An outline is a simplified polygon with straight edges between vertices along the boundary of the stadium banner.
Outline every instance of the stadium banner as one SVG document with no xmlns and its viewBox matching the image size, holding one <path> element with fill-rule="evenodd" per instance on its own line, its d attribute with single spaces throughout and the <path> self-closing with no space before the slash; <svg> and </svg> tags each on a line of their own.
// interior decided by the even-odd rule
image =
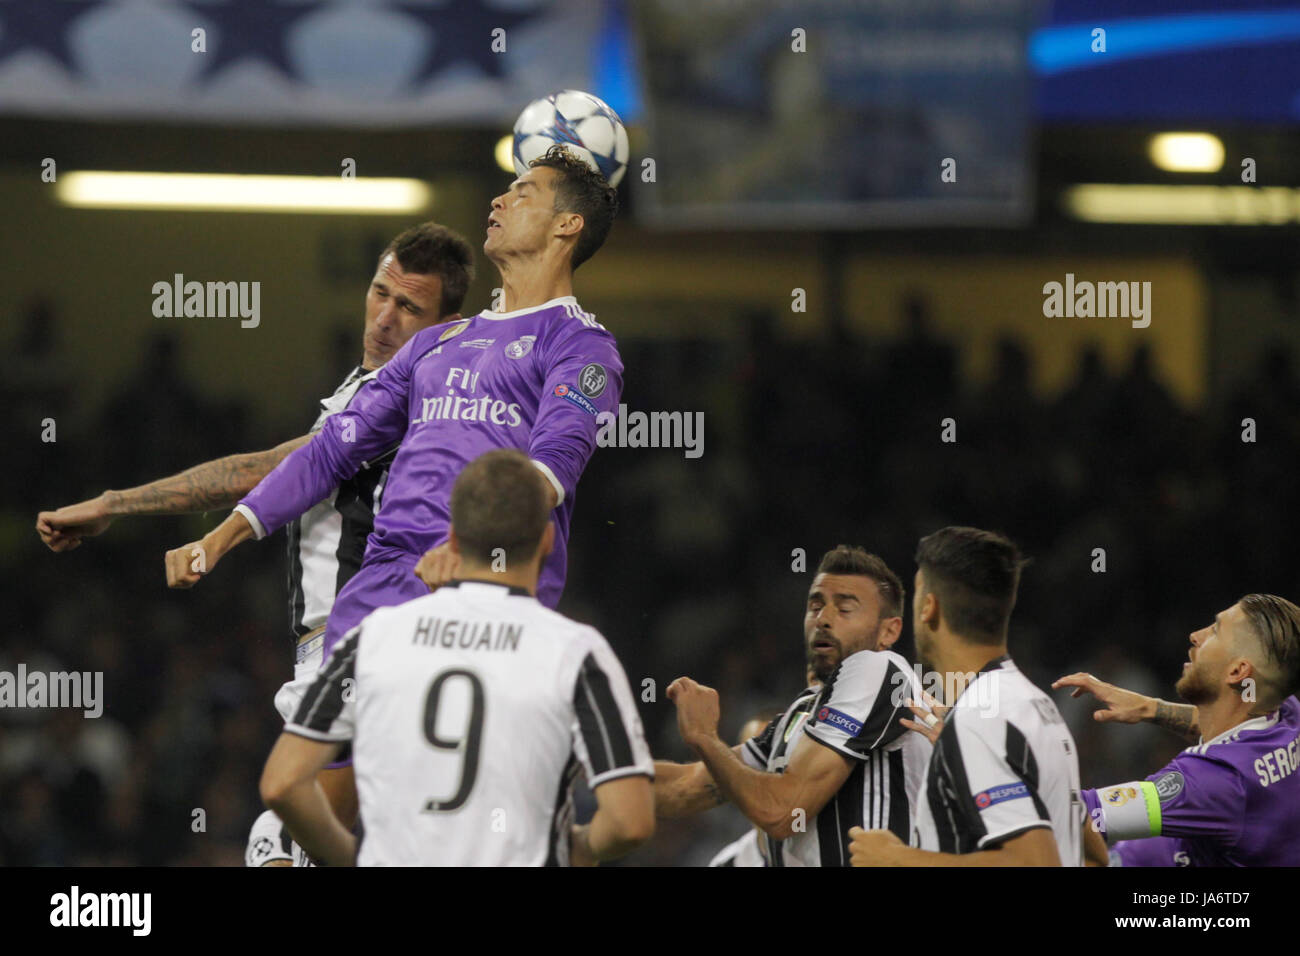
<svg viewBox="0 0 1300 956">
<path fill-rule="evenodd" d="M 160 3 L 131 0 L 0 0 L 0 114 L 55 118 L 171 120 L 188 122 L 389 127 L 438 124 L 489 125 L 512 122 L 520 107 L 543 91 L 562 88 L 590 89 L 606 10 L 590 0 L 356 0 L 344 3 L 321 0 L 182 0 Z"/>
<path fill-rule="evenodd" d="M 1035 0 L 986 0 L 976 3 L 947 0 L 733 0 L 702 4 L 695 0 L 648 0 L 634 5 L 642 45 L 644 91 L 657 186 L 645 189 L 644 215 L 654 225 L 689 227 L 783 227 L 806 228 L 1020 223 L 1031 215 L 1030 124 L 1033 91 L 1027 52 L 1029 37 L 1043 9 Z"/>
</svg>

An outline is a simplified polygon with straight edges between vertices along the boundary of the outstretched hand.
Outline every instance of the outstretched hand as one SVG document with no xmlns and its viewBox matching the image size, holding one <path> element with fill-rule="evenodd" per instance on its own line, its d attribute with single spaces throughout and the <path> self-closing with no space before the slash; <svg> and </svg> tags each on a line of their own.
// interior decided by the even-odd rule
<svg viewBox="0 0 1300 956">
<path fill-rule="evenodd" d="M 1080 672 L 1061 677 L 1051 685 L 1053 689 L 1072 687 L 1071 697 L 1076 698 L 1090 692 L 1105 706 L 1093 713 L 1093 719 L 1099 722 L 1116 722 L 1134 724 L 1150 719 L 1154 715 L 1155 699 L 1104 682 L 1087 673 Z"/>
</svg>

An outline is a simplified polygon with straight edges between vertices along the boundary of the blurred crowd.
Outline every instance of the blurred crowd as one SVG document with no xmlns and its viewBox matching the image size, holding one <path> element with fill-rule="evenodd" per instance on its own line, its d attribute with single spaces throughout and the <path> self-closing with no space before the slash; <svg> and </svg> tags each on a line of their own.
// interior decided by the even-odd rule
<svg viewBox="0 0 1300 956">
<path fill-rule="evenodd" d="M 1190 632 L 1248 591 L 1300 597 L 1300 564 L 1284 529 L 1300 502 L 1289 468 L 1300 458 L 1300 387 L 1289 351 L 1271 349 L 1201 410 L 1176 403 L 1140 345 L 1116 372 L 1092 349 L 1079 354 L 1075 381 L 1049 401 L 1034 393 L 1031 357 L 1015 340 L 1001 343 L 992 379 L 976 385 L 958 377 L 957 344 L 935 337 L 920 298 L 905 303 L 907 332 L 901 338 L 791 341 L 777 335 L 775 315 L 748 314 L 740 339 L 621 340 L 628 409 L 705 412 L 705 453 L 694 460 L 672 448 L 598 449 L 579 488 L 563 612 L 601 628 L 624 661 L 656 757 L 687 760 L 664 689 L 682 673 L 719 688 L 726 737 L 752 715 L 786 705 L 804 685 L 802 618 L 806 589 L 822 552 L 839 543 L 860 544 L 885 558 L 911 589 L 916 539 L 946 524 L 970 524 L 1006 532 L 1030 555 L 1011 632 L 1011 654 L 1039 685 L 1077 669 L 1143 692 L 1170 697 Z M 0 474 L 5 592 L 17 624 L 0 634 L 0 670 L 103 671 L 104 716 L 85 720 L 78 711 L 0 709 L 0 864 L 240 865 L 249 825 L 260 810 L 256 781 L 280 725 L 270 700 L 291 671 L 284 535 L 242 548 L 192 592 L 166 590 L 163 551 L 198 537 L 225 515 L 124 520 L 69 554 L 48 553 L 33 530 L 36 512 L 163 476 L 212 457 L 265 447 L 292 436 L 260 434 L 247 408 L 211 401 L 180 375 L 177 341 L 155 337 L 135 371 L 79 431 L 41 443 L 38 423 L 68 411 L 72 400 L 54 314 L 38 303 L 18 326 L 3 406 L 11 448 L 24 449 Z M 1096 725 L 1088 703 L 1056 695 L 1079 744 L 1084 785 L 1111 783 L 1152 773 L 1182 745 L 1155 728 Z M 726 807 L 693 821 L 666 824 L 629 864 L 701 864 L 745 829 L 743 817 Z M 302 408 L 302 431 L 312 424 L 319 396 L 288 383 L 278 389 Z M 352 358 L 327 345 L 321 350 L 340 378 Z M 1243 443 L 1241 419 L 1255 420 L 1258 440 Z M 942 441 L 941 420 L 954 419 L 956 441 Z M 913 659 L 909 620 L 898 650 Z"/>
</svg>

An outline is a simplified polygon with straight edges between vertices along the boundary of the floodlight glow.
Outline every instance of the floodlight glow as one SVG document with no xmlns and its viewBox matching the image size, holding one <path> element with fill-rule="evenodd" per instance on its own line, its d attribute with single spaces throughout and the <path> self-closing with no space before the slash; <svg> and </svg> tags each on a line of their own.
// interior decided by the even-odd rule
<svg viewBox="0 0 1300 956">
<path fill-rule="evenodd" d="M 1216 172 L 1222 168 L 1225 153 L 1222 141 L 1216 136 L 1205 133 L 1181 133 L 1163 133 L 1153 136 L 1149 145 L 1149 155 L 1154 165 L 1163 170 L 1174 172 Z"/>
<path fill-rule="evenodd" d="M 432 187 L 420 180 L 393 178 L 361 178 L 220 174 L 82 171 L 61 175 L 56 184 L 56 197 L 64 204 L 76 207 L 114 209 L 159 209 L 203 211 L 329 213 L 338 214 L 411 214 L 427 208 L 433 199 Z"/>
</svg>

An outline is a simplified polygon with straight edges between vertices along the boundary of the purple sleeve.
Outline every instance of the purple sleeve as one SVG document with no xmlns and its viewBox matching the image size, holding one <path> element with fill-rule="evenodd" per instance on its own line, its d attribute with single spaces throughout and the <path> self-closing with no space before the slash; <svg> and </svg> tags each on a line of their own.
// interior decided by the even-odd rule
<svg viewBox="0 0 1300 956">
<path fill-rule="evenodd" d="M 1247 798 L 1239 774 L 1232 766 L 1196 753 L 1180 753 L 1163 771 L 1147 778 L 1155 786 L 1161 802 L 1161 835 L 1177 837 L 1208 837 L 1232 843 L 1239 837 Z"/>
<path fill-rule="evenodd" d="M 1180 840 L 1167 837 L 1156 837 L 1137 840 L 1120 841 L 1110 850 L 1110 865 L 1125 867 L 1171 867 L 1189 865 Z"/>
<path fill-rule="evenodd" d="M 616 416 L 621 395 L 623 368 L 614 340 L 606 331 L 575 322 L 548 345 L 544 357 L 545 378 L 528 451 L 529 457 L 547 470 L 563 502 L 572 496 L 584 469 L 596 447 L 599 428 L 597 417 L 606 411 Z"/>
<path fill-rule="evenodd" d="M 245 515 L 259 538 L 280 528 L 328 496 L 343 480 L 355 474 L 364 462 L 378 457 L 402 440 L 408 425 L 408 404 L 412 369 L 416 358 L 432 346 L 426 329 L 412 337 L 371 381 L 360 387 L 346 409 L 329 417 L 311 442 L 289 455 L 240 502 L 236 509 Z"/>
<path fill-rule="evenodd" d="M 1109 842 L 1152 837 L 1197 837 L 1232 844 L 1239 838 L 1246 799 L 1240 776 L 1233 767 L 1189 749 L 1180 754 L 1164 768 L 1146 779 L 1081 792 L 1089 817 Z"/>
</svg>

